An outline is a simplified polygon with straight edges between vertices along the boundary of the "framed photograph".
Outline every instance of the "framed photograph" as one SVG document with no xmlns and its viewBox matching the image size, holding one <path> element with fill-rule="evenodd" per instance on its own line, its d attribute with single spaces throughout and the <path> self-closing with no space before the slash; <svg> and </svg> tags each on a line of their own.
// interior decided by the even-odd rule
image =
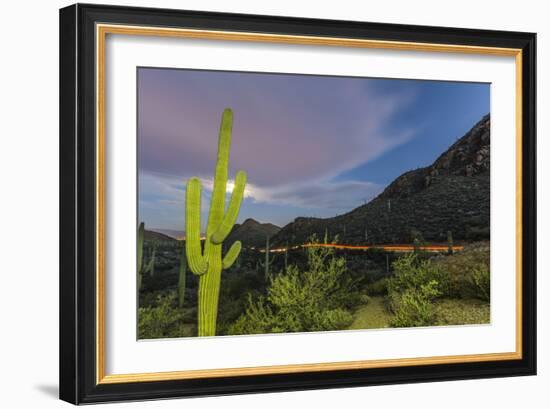
<svg viewBox="0 0 550 409">
<path fill-rule="evenodd" d="M 536 374 L 536 332 L 535 33 L 526 33 L 92 5 L 74 5 L 60 10 L 60 311 L 60 399 L 77 404 L 112 401 L 295 390 Z"/>
</svg>

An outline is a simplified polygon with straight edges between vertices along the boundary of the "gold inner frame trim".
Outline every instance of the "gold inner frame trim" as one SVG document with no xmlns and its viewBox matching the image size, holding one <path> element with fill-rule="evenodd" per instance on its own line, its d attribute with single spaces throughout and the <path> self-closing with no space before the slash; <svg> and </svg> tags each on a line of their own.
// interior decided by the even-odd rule
<svg viewBox="0 0 550 409">
<path fill-rule="evenodd" d="M 174 28 L 107 24 L 96 24 L 96 30 L 96 182 L 96 221 L 96 264 L 96 384 L 108 384 L 209 378 L 274 374 L 282 374 L 375 368 L 512 360 L 522 359 L 522 140 L 522 49 L 442 44 L 310 36 Z M 203 39 L 214 40 L 346 47 L 411 51 L 457 53 L 508 56 L 515 56 L 516 74 L 516 335 L 516 350 L 511 352 L 373 360 L 248 367 L 123 374 L 105 374 L 105 365 L 105 186 L 105 44 L 107 34 Z"/>
</svg>

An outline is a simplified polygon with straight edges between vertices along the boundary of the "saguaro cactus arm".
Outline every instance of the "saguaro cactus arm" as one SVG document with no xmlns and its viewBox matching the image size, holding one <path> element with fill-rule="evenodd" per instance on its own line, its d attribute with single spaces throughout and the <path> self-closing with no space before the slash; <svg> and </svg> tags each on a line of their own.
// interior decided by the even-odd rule
<svg viewBox="0 0 550 409">
<path fill-rule="evenodd" d="M 211 242 L 214 244 L 221 244 L 227 237 L 231 231 L 237 219 L 244 193 L 247 177 L 246 173 L 243 171 L 239 171 L 236 176 L 235 184 L 227 211 L 221 223 L 216 231 L 211 235 Z"/>
<path fill-rule="evenodd" d="M 201 195 L 201 184 L 199 179 L 194 177 L 189 180 L 187 184 L 186 195 L 186 236 L 185 245 L 190 269 L 194 274 L 199 275 L 206 273 L 207 269 L 207 263 L 202 254 L 200 235 L 200 217 Z"/>
<path fill-rule="evenodd" d="M 242 246 L 240 241 L 235 241 L 232 245 L 226 254 L 223 259 L 222 264 L 223 269 L 229 269 L 233 264 L 239 255 Z"/>
<path fill-rule="evenodd" d="M 222 119 L 219 133 L 218 152 L 214 178 L 214 182 L 208 219 L 207 232 L 207 237 L 210 237 L 218 228 L 223 219 L 225 211 L 225 204 L 226 190 L 228 175 L 228 168 L 231 139 L 231 135 L 233 116 L 231 109 L 225 109 L 222 115 Z"/>
</svg>

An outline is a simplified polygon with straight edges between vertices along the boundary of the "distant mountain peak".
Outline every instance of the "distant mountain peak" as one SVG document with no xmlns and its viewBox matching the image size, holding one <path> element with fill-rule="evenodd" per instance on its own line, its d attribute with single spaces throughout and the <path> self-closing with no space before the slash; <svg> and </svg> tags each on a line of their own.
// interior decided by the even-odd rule
<svg viewBox="0 0 550 409">
<path fill-rule="evenodd" d="M 165 233 L 157 231 L 158 230 L 150 230 L 146 229 L 145 231 L 144 229 L 144 237 L 146 240 L 157 241 L 173 241 L 177 239 Z"/>
<path fill-rule="evenodd" d="M 260 225 L 261 223 L 256 220 L 252 218 L 247 218 L 242 224 L 242 226 L 247 225 Z"/>
</svg>

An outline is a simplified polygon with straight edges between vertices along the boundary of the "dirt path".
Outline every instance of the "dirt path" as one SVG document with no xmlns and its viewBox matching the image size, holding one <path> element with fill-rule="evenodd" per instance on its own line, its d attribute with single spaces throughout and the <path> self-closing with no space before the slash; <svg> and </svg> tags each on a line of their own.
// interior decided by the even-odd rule
<svg viewBox="0 0 550 409">
<path fill-rule="evenodd" d="M 354 314 L 354 320 L 349 329 L 367 329 L 384 328 L 389 327 L 389 322 L 391 318 L 391 314 L 388 313 L 384 305 L 384 297 L 380 296 L 373 296 L 368 304 L 359 307 Z"/>
</svg>

